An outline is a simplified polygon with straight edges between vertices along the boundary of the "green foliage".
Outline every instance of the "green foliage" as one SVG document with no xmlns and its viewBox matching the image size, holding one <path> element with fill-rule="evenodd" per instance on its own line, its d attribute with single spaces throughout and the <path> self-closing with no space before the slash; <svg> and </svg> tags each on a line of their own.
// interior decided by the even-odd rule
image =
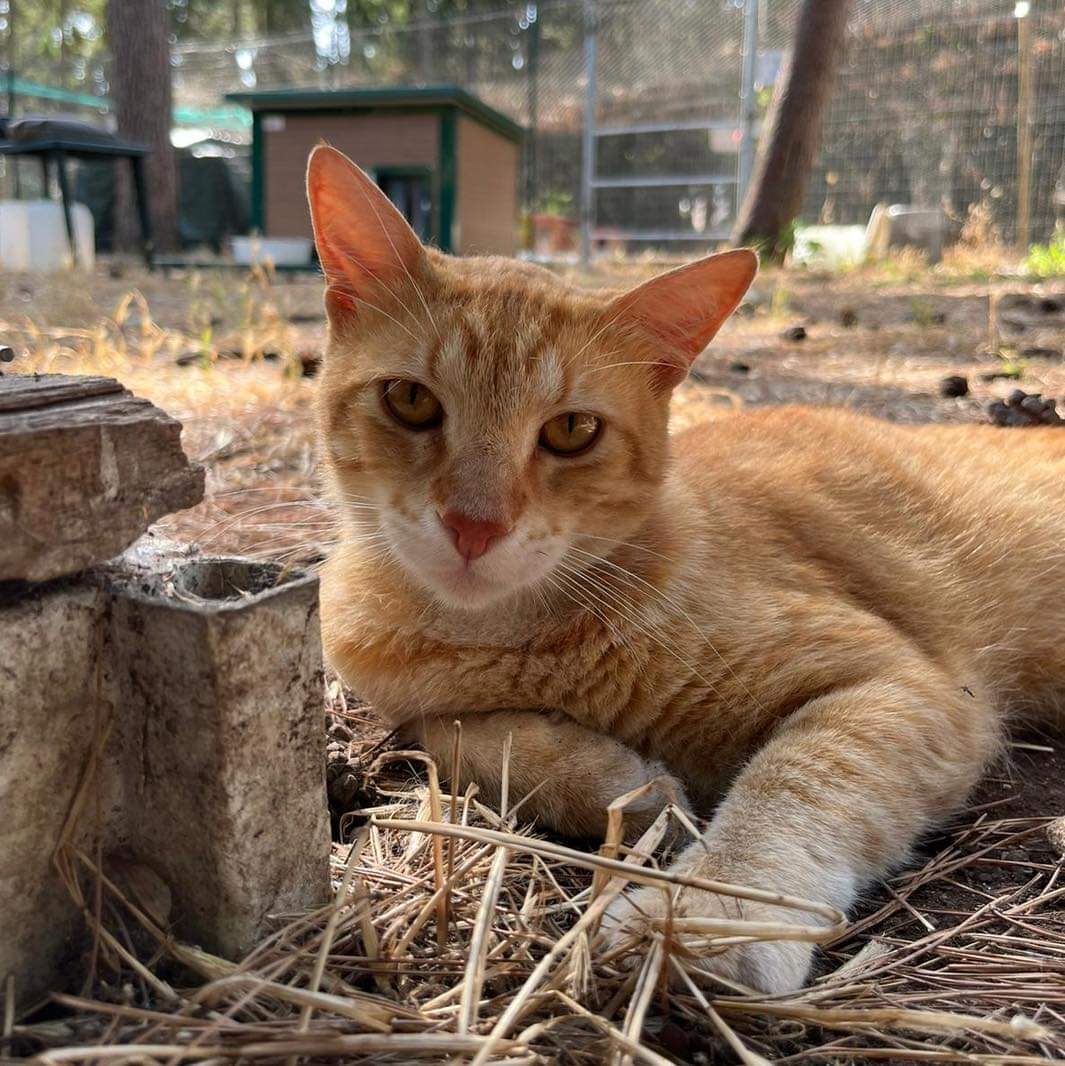
<svg viewBox="0 0 1065 1066">
<path fill-rule="evenodd" d="M 1047 244 L 1038 244 L 1032 245 L 1022 265 L 1024 270 L 1033 277 L 1042 278 L 1065 276 L 1065 227 L 1059 227 Z"/>
<path fill-rule="evenodd" d="M 784 317 L 790 314 L 791 304 L 791 292 L 782 284 L 777 284 L 773 290 L 770 299 L 768 310 L 769 315 L 775 318 L 780 317 Z"/>
<path fill-rule="evenodd" d="M 795 247 L 799 223 L 794 219 L 788 223 L 776 235 L 755 235 L 744 238 L 743 244 L 756 250 L 761 260 L 767 263 L 782 263 Z"/>
<path fill-rule="evenodd" d="M 942 321 L 937 317 L 933 303 L 929 300 L 920 296 L 912 296 L 910 300 L 911 308 L 911 316 L 915 324 L 923 328 L 927 328 Z"/>
<path fill-rule="evenodd" d="M 168 0 L 175 35 L 180 40 L 215 40 L 233 38 L 248 34 L 275 34 L 304 30 L 310 28 L 310 4 L 305 0 L 214 0 Z"/>
<path fill-rule="evenodd" d="M 1008 345 L 1000 345 L 994 353 L 1000 361 L 998 373 L 1013 380 L 1020 380 L 1029 366 L 1028 360 L 1021 357 L 1015 347 Z"/>
<path fill-rule="evenodd" d="M 540 210 L 545 214 L 557 215 L 563 217 L 570 217 L 573 212 L 573 195 L 564 191 L 552 189 L 540 198 Z"/>
<path fill-rule="evenodd" d="M 74 4 L 67 0 L 45 0 L 29 5 L 15 2 L 14 29 L 16 39 L 15 64 L 17 75 L 21 78 L 88 93 L 99 89 L 94 83 L 92 65 L 105 53 L 105 0 L 87 0 Z M 11 4 L 0 4 L 0 20 L 5 31 L 5 48 L 10 48 L 8 22 Z"/>
</svg>

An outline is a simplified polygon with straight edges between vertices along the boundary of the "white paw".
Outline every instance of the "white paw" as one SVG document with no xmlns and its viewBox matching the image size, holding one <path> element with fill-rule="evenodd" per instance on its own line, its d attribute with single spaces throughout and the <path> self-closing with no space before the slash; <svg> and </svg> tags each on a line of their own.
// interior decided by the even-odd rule
<svg viewBox="0 0 1065 1066">
<path fill-rule="evenodd" d="M 694 968 L 766 993 L 794 992 L 805 983 L 811 964 L 813 949 L 810 943 L 784 940 L 767 940 L 714 947 L 714 934 L 673 930 L 674 943 L 680 947 Z M 609 949 L 629 946 L 635 954 L 645 951 L 652 931 L 665 931 L 669 914 L 666 892 L 656 887 L 642 886 L 624 893 L 611 902 L 603 918 L 601 929 Z M 672 907 L 672 919 L 718 919 L 768 922 L 797 921 L 810 918 L 795 911 L 790 914 L 781 908 L 693 889 L 682 890 Z"/>
</svg>

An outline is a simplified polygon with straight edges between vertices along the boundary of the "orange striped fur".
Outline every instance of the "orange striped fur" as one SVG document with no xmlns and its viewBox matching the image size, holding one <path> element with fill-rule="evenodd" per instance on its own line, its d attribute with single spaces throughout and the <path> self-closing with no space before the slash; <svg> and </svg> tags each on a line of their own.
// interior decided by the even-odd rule
<svg viewBox="0 0 1065 1066">
<path fill-rule="evenodd" d="M 576 291 L 538 268 L 496 259 L 455 260 L 423 248 L 369 179 L 333 149 L 318 148 L 308 170 L 312 213 L 328 288 L 330 340 L 318 405 L 323 464 L 345 520 L 344 538 L 322 573 L 324 643 L 333 666 L 393 726 L 406 728 L 447 766 L 456 717 L 463 728 L 463 776 L 491 794 L 498 789 L 504 740 L 512 735 L 511 796 L 534 792 L 525 809 L 547 827 L 579 836 L 602 832 L 607 802 L 644 781 L 659 781 L 632 816 L 642 826 L 670 796 L 709 820 L 704 838 L 680 856 L 677 868 L 708 878 L 772 889 L 849 908 L 863 885 L 903 862 L 918 836 L 963 801 L 996 751 L 1010 713 L 1065 707 L 1065 432 L 894 426 L 842 411 L 781 408 L 744 413 L 669 437 L 669 391 L 741 297 L 754 271 L 749 252 L 712 257 L 621 295 Z M 809 972 L 810 944 L 773 941 L 740 945 L 705 959 L 706 968 L 771 992 L 797 988 Z M 381 389 L 398 378 L 432 390 L 444 412 L 439 427 L 412 431 L 386 412 Z M 570 410 L 600 417 L 601 435 L 586 453 L 560 458 L 537 444 L 541 425 Z M 662 923 L 668 905 L 660 889 L 642 888 L 618 899 L 607 918 L 606 936 L 625 938 Z M 509 530 L 476 559 L 460 555 L 439 516 L 455 511 Z M 688 891 L 672 900 L 673 916 L 735 916 L 735 899 Z M 744 918 L 809 922 L 804 913 L 744 902 Z"/>
</svg>

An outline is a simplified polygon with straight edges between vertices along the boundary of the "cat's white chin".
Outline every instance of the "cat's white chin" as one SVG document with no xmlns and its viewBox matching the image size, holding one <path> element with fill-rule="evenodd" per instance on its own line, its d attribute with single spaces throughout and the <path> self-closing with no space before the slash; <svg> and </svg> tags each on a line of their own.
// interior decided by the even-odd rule
<svg viewBox="0 0 1065 1066">
<path fill-rule="evenodd" d="M 458 567 L 449 575 L 440 575 L 430 582 L 424 582 L 436 599 L 449 608 L 471 611 L 480 611 L 495 605 L 516 593 L 518 589 L 511 584 L 497 582 L 476 573 L 473 568 Z"/>
</svg>

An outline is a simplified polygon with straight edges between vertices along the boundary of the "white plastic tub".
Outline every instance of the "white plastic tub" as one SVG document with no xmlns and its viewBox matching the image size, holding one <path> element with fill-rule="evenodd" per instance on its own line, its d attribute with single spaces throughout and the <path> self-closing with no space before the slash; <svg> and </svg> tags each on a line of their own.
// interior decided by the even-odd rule
<svg viewBox="0 0 1065 1066">
<path fill-rule="evenodd" d="M 49 200 L 0 201 L 0 269 L 24 272 L 54 272 L 71 266 L 69 243 L 62 204 Z M 84 204 L 71 204 L 78 267 L 88 270 L 94 266 L 94 225 L 91 213 Z"/>
<path fill-rule="evenodd" d="M 821 268 L 836 268 L 861 263 L 865 256 L 865 227 L 857 225 L 811 225 L 798 227 L 791 257 L 794 263 Z"/>
<path fill-rule="evenodd" d="M 311 240 L 306 238 L 275 238 L 254 236 L 252 237 L 232 237 L 231 242 L 231 251 L 235 262 L 241 265 L 257 265 L 271 263 L 276 266 L 302 266 L 310 264 L 312 244 Z"/>
</svg>

